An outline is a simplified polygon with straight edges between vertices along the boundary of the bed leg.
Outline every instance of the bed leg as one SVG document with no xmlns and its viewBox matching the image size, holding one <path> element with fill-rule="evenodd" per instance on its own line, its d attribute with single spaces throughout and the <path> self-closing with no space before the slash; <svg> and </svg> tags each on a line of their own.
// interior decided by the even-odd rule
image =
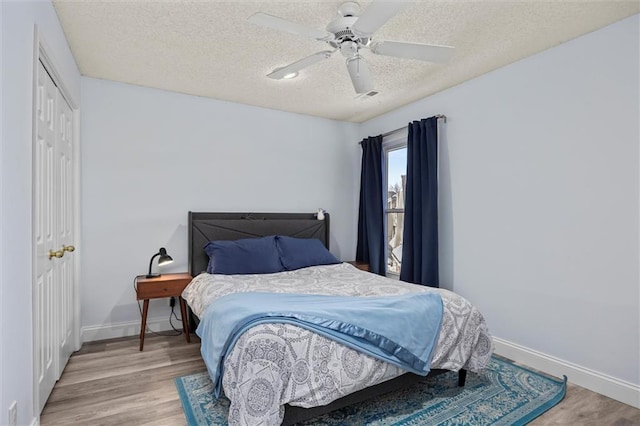
<svg viewBox="0 0 640 426">
<path fill-rule="evenodd" d="M 460 387 L 464 387 L 466 380 L 467 371 L 465 369 L 461 369 L 460 371 L 459 369 L 458 380 L 458 386 Z"/>
</svg>

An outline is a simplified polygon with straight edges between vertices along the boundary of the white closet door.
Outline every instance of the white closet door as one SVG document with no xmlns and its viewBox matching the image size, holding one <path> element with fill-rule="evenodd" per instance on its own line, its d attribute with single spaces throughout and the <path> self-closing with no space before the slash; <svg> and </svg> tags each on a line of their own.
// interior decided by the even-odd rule
<svg viewBox="0 0 640 426">
<path fill-rule="evenodd" d="M 49 253 L 57 250 L 57 236 L 55 219 L 57 195 L 55 191 L 55 148 L 57 116 L 56 102 L 57 98 L 57 88 L 40 62 L 37 75 L 36 112 L 36 137 L 34 153 L 34 236 L 36 252 L 36 268 L 34 300 L 34 338 L 36 362 L 36 376 L 39 398 L 39 408 L 41 412 L 58 377 L 58 368 L 56 333 L 56 292 L 58 273 L 56 258 L 49 258 Z"/>
<path fill-rule="evenodd" d="M 58 289 L 56 293 L 58 312 L 57 318 L 59 327 L 57 333 L 58 349 L 58 376 L 61 375 L 73 351 L 74 299 L 75 288 L 74 284 L 75 258 L 73 254 L 75 241 L 73 233 L 74 221 L 74 205 L 73 134 L 73 112 L 58 90 L 58 125 L 56 143 L 57 165 L 56 163 L 57 187 L 55 191 L 58 198 L 56 220 L 56 226 L 58 249 L 62 249 L 65 255 L 57 261 L 58 273 Z"/>
<path fill-rule="evenodd" d="M 34 243 L 36 252 L 34 304 L 34 318 L 35 372 L 38 390 L 38 407 L 41 412 L 74 349 L 74 331 L 76 327 L 75 308 L 76 298 L 74 240 L 74 189 L 73 112 L 42 64 L 38 62 L 36 91 L 34 165 Z"/>
</svg>

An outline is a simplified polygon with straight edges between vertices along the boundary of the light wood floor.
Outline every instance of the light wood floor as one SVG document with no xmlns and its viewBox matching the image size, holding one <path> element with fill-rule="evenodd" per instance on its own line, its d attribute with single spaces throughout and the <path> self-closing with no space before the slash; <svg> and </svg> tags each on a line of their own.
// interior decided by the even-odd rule
<svg viewBox="0 0 640 426">
<path fill-rule="evenodd" d="M 139 341 L 137 337 L 87 343 L 72 356 L 61 378 L 55 387 L 41 415 L 41 426 L 58 425 L 158 425 L 177 426 L 186 424 L 177 392 L 173 381 L 175 377 L 204 371 L 205 367 L 199 352 L 199 340 L 193 335 L 191 344 L 185 343 L 184 336 L 170 337 L 146 335 L 144 352 L 139 352 Z M 640 425 L 640 410 L 577 386 L 569 384 L 566 397 L 562 402 L 534 421 L 530 425 L 613 425 L 617 426 Z"/>
</svg>

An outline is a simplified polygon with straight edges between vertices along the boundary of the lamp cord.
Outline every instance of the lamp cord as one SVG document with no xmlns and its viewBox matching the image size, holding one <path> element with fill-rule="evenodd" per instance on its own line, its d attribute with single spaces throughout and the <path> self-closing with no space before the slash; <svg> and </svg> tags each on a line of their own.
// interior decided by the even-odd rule
<svg viewBox="0 0 640 426">
<path fill-rule="evenodd" d="M 175 327 L 172 322 L 172 315 L 178 321 L 182 322 L 182 319 L 177 317 L 176 313 L 174 311 L 174 306 L 171 307 L 171 312 L 169 315 L 169 322 L 171 326 L 175 333 L 166 333 L 158 332 L 151 330 L 147 323 L 145 326 L 145 334 L 147 330 L 152 334 L 160 336 L 169 337 L 173 337 L 181 335 L 183 332 Z M 145 275 L 139 275 L 134 278 L 133 283 L 133 287 L 137 295 L 137 288 L 136 284 L 138 278 L 145 277 Z M 142 309 L 140 305 L 140 301 L 138 299 L 137 302 L 140 314 L 140 318 L 142 318 Z"/>
</svg>

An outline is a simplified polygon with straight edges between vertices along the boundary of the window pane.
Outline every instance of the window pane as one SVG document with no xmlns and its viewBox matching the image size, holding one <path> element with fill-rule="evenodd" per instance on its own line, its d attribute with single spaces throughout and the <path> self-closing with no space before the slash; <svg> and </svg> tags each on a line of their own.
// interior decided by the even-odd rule
<svg viewBox="0 0 640 426">
<path fill-rule="evenodd" d="M 402 258 L 402 246 L 404 211 L 405 201 L 406 179 L 406 169 L 407 149 L 406 146 L 401 148 L 387 151 L 386 161 L 387 199 L 386 205 L 387 213 L 387 273 L 396 274 L 399 276 Z M 402 210 L 402 212 L 388 212 L 391 210 Z"/>
<path fill-rule="evenodd" d="M 407 147 L 389 151 L 387 158 L 387 176 L 388 192 L 387 209 L 404 209 L 404 196 L 406 187 L 407 153 Z"/>
<path fill-rule="evenodd" d="M 388 243 L 387 252 L 387 272 L 399 274 L 402 260 L 402 247 L 403 229 L 404 213 L 387 213 L 387 239 Z"/>
</svg>

